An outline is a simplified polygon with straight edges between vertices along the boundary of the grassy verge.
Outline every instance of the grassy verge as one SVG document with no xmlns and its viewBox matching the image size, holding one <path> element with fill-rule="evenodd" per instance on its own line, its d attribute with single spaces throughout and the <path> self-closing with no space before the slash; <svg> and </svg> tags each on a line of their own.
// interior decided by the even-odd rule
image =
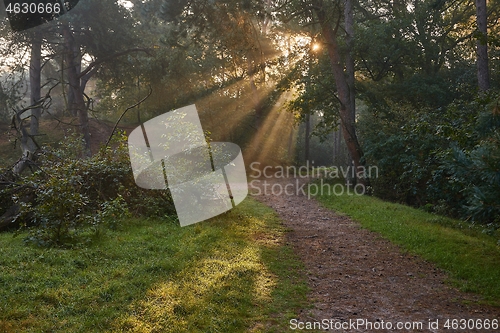
<svg viewBox="0 0 500 333">
<path fill-rule="evenodd" d="M 473 292 L 483 296 L 486 302 L 500 307 L 500 249 L 495 238 L 485 235 L 473 230 L 462 230 L 464 223 L 459 221 L 429 213 L 406 206 L 382 201 L 374 197 L 350 195 L 333 196 L 326 194 L 316 196 L 323 205 L 336 211 L 347 215 L 360 222 L 363 227 L 378 233 L 411 253 L 417 254 L 448 272 L 450 277 L 450 282 L 464 291 Z"/>
<path fill-rule="evenodd" d="M 104 231 L 90 247 L 70 250 L 37 248 L 24 245 L 21 237 L 13 238 L 11 234 L 0 234 L 0 332 L 204 332 L 281 332 L 299 307 L 306 307 L 306 287 L 300 263 L 283 241 L 284 232 L 274 212 L 250 198 L 235 209 L 209 221 L 182 228 L 170 222 L 155 220 L 127 220 L 118 231 Z"/>
</svg>

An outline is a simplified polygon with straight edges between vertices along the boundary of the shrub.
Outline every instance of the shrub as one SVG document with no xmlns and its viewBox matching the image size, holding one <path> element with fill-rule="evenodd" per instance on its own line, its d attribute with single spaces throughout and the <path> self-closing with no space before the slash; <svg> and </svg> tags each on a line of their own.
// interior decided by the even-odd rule
<svg viewBox="0 0 500 333">
<path fill-rule="evenodd" d="M 482 137 L 478 144 L 474 148 L 467 150 L 454 147 L 443 160 L 441 170 L 449 175 L 447 180 L 451 184 L 459 184 L 462 201 L 460 213 L 462 217 L 479 223 L 496 225 L 500 223 L 500 120 L 500 115 L 488 113 L 481 115 L 478 128 L 479 133 Z M 484 125 L 485 118 L 490 120 L 490 127 Z"/>
<path fill-rule="evenodd" d="M 125 135 L 119 134 L 109 147 L 102 147 L 98 153 L 89 158 L 81 158 L 81 140 L 74 136 L 66 138 L 66 147 L 57 149 L 45 147 L 38 161 L 38 168 L 34 173 L 19 180 L 20 186 L 24 186 L 26 191 L 30 191 L 35 199 L 27 203 L 20 199 L 22 194 L 18 194 L 12 198 L 20 207 L 19 219 L 23 220 L 24 225 L 32 225 L 27 240 L 42 245 L 65 245 L 86 240 L 86 236 L 94 234 L 103 223 L 115 229 L 121 218 L 132 216 L 165 216 L 175 212 L 172 200 L 168 191 L 154 191 L 141 189 L 135 184 L 129 159 Z"/>
<path fill-rule="evenodd" d="M 367 162 L 379 166 L 380 178 L 372 180 L 375 195 L 390 200 L 402 202 L 434 212 L 464 219 L 477 223 L 488 224 L 494 228 L 499 223 L 500 209 L 500 111 L 493 92 L 470 101 L 456 101 L 443 108 L 416 108 L 399 103 L 390 105 L 385 111 L 371 109 L 363 114 L 359 124 L 360 132 Z"/>
</svg>

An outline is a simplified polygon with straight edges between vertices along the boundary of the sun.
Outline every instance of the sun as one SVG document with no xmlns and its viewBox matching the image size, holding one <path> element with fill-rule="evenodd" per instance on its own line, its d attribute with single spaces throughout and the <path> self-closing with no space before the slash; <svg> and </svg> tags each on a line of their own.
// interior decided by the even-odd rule
<svg viewBox="0 0 500 333">
<path fill-rule="evenodd" d="M 313 43 L 312 46 L 312 51 L 314 51 L 315 52 L 320 50 L 321 49 L 321 45 L 318 43 Z"/>
</svg>

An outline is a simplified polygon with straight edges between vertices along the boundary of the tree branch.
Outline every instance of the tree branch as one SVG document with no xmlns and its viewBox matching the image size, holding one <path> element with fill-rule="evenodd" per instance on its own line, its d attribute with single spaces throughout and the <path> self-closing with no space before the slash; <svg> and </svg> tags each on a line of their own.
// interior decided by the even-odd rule
<svg viewBox="0 0 500 333">
<path fill-rule="evenodd" d="M 77 78 L 81 79 L 96 68 L 97 67 L 103 63 L 113 59 L 130 53 L 137 52 L 144 52 L 149 55 L 151 55 L 151 49 L 143 48 L 135 48 L 133 49 L 125 50 L 125 51 L 114 54 L 95 61 L 89 64 L 87 68 L 79 74 Z"/>
<path fill-rule="evenodd" d="M 117 128 L 119 123 L 125 115 L 129 110 L 134 108 L 140 105 L 141 104 L 150 97 L 153 91 L 151 87 L 150 86 L 148 95 L 134 105 L 130 106 L 124 111 L 115 124 L 111 133 L 105 145 L 106 148 L 109 144 Z"/>
</svg>

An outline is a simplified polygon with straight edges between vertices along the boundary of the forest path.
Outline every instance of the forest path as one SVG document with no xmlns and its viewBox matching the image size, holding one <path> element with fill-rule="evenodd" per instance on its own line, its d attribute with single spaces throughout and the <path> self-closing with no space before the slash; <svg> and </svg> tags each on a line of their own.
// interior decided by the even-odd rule
<svg viewBox="0 0 500 333">
<path fill-rule="evenodd" d="M 462 330 L 445 329 L 444 325 L 447 319 L 500 319 L 500 309 L 477 304 L 478 296 L 460 291 L 446 284 L 447 275 L 432 264 L 417 256 L 405 253 L 400 248 L 373 232 L 361 228 L 359 224 L 348 217 L 339 215 L 297 191 L 296 179 L 267 180 L 268 184 L 275 184 L 275 193 L 288 184 L 288 192 L 294 195 L 273 195 L 270 186 L 267 187 L 267 196 L 263 186 L 264 179 L 253 183 L 254 193 L 256 185 L 260 185 L 260 195 L 254 197 L 271 207 L 278 213 L 284 224 L 289 230 L 286 241 L 293 246 L 295 252 L 304 263 L 310 289 L 309 300 L 313 305 L 311 309 L 303 309 L 298 315 L 297 319 L 303 322 L 309 322 L 333 319 L 338 322 L 348 322 L 362 319 L 374 323 L 371 330 L 363 324 L 356 328 L 351 326 L 344 330 L 332 330 L 340 332 L 499 332 L 500 329 L 480 330 L 468 329 Z M 424 328 L 396 329 L 396 322 L 420 322 Z M 379 329 L 382 322 L 393 324 L 393 330 Z M 429 328 L 429 320 L 434 323 L 438 320 L 439 329 Z"/>
</svg>

